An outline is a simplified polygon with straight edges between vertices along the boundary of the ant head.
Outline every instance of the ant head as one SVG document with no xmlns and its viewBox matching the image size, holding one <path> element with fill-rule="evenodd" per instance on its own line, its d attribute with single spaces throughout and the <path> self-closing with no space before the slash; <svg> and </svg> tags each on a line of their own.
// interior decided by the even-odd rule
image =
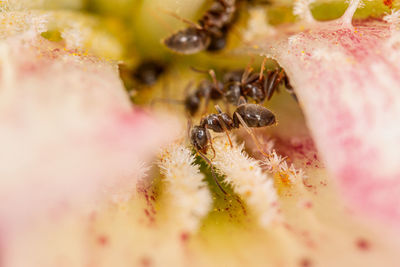
<svg viewBox="0 0 400 267">
<path fill-rule="evenodd" d="M 240 82 L 243 75 L 244 71 L 243 69 L 239 69 L 237 70 L 229 71 L 224 74 L 223 78 L 223 82 L 225 83 L 236 82 Z"/>
<path fill-rule="evenodd" d="M 205 50 L 210 43 L 210 39 L 208 34 L 204 30 L 193 27 L 189 27 L 174 34 L 164 40 L 164 44 L 170 49 L 178 53 L 187 54 L 193 54 Z"/>
<path fill-rule="evenodd" d="M 209 136 L 205 127 L 198 126 L 194 126 L 191 131 L 190 135 L 190 139 L 191 143 L 195 148 L 197 150 L 206 153 L 209 141 Z"/>
</svg>

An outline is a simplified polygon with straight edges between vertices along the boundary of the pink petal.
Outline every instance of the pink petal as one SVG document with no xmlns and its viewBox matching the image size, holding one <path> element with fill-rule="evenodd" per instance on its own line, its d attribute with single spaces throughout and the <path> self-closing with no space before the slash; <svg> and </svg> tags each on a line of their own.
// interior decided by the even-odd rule
<svg viewBox="0 0 400 267">
<path fill-rule="evenodd" d="M 81 55 L 74 51 L 65 50 L 62 46 L 43 39 L 28 39 L 21 37 L 14 37 L 0 43 L 0 56 L 2 64 L 0 75 L 0 204 L 1 228 L 7 232 L 31 224 L 33 219 L 45 215 L 58 215 L 73 207 L 90 207 L 102 194 L 117 181 L 119 186 L 130 184 L 141 177 L 140 164 L 157 151 L 160 145 L 174 137 L 178 128 L 176 122 L 166 116 L 161 120 L 141 110 L 132 108 L 118 75 L 116 64 Z"/>
<path fill-rule="evenodd" d="M 394 224 L 400 222 L 400 74 L 400 48 L 397 33 L 392 33 L 387 24 L 377 20 L 359 21 L 354 29 L 346 28 L 334 23 L 322 23 L 307 31 L 282 38 L 279 43 L 266 47 L 271 54 L 287 72 L 299 98 L 309 126 L 320 152 L 332 174 L 338 178 L 340 187 L 354 207 L 366 214 Z"/>
</svg>

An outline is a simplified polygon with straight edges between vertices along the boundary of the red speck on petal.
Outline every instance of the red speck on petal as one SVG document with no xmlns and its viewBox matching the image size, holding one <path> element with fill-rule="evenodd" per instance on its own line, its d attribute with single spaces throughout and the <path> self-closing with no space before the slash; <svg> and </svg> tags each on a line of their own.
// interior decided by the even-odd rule
<svg viewBox="0 0 400 267">
<path fill-rule="evenodd" d="M 357 240 L 356 243 L 357 248 L 362 251 L 366 251 L 370 249 L 370 245 L 369 241 L 362 238 L 361 238 Z"/>
<path fill-rule="evenodd" d="M 151 265 L 151 259 L 147 257 L 142 257 L 140 261 L 141 266 L 146 267 L 150 267 Z"/>
<path fill-rule="evenodd" d="M 101 236 L 98 236 L 97 240 L 98 244 L 102 246 L 106 246 L 109 242 L 109 241 L 108 237 L 104 235 L 99 235 Z"/>
<path fill-rule="evenodd" d="M 188 233 L 186 232 L 182 232 L 180 237 L 182 242 L 186 242 L 189 238 L 190 237 Z"/>
<path fill-rule="evenodd" d="M 313 206 L 313 203 L 309 201 L 308 201 L 304 203 L 304 207 L 309 209 L 310 208 L 314 207 Z"/>
<path fill-rule="evenodd" d="M 302 267 L 311 267 L 312 265 L 312 263 L 310 259 L 306 258 L 302 259 L 301 260 L 299 266 Z"/>
</svg>

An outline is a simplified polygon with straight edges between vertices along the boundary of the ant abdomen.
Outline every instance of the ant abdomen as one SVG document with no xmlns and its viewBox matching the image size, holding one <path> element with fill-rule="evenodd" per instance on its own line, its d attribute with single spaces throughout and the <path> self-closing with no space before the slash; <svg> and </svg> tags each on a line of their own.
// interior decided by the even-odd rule
<svg viewBox="0 0 400 267">
<path fill-rule="evenodd" d="M 205 50 L 209 45 L 211 40 L 210 39 L 209 34 L 202 29 L 198 29 L 194 27 L 190 27 L 176 33 L 164 40 L 164 44 L 170 49 L 178 53 L 187 54 L 193 54 Z"/>
<path fill-rule="evenodd" d="M 263 127 L 272 125 L 276 122 L 275 115 L 271 111 L 264 107 L 260 105 L 256 104 L 243 104 L 238 106 L 233 115 L 233 119 L 235 126 L 239 126 L 240 120 L 237 115 L 238 113 L 247 125 L 247 126 L 252 128 Z"/>
</svg>

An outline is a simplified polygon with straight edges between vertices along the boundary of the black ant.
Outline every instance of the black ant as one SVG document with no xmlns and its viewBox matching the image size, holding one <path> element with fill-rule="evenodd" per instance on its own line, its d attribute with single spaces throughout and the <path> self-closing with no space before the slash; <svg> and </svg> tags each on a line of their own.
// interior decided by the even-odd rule
<svg viewBox="0 0 400 267">
<path fill-rule="evenodd" d="M 223 86 L 222 82 L 218 81 L 216 78 L 215 72 L 212 70 L 210 70 L 209 73 L 213 81 L 208 80 L 204 80 L 200 83 L 195 91 L 189 94 L 185 98 L 184 103 L 186 111 L 188 112 L 190 116 L 194 116 L 198 111 L 200 107 L 201 99 L 204 98 L 205 100 L 205 107 L 207 107 L 209 100 L 218 100 L 222 98 L 224 93 L 222 92 Z M 198 72 L 204 72 L 193 68 L 192 69 Z"/>
<path fill-rule="evenodd" d="M 132 75 L 135 79 L 135 80 L 139 82 L 143 85 L 150 86 L 155 84 L 160 76 L 165 72 L 166 68 L 166 66 L 162 63 L 157 61 L 151 60 L 146 60 L 144 61 L 143 61 L 133 70 Z"/>
<path fill-rule="evenodd" d="M 206 112 L 210 99 L 216 101 L 224 99 L 226 102 L 235 106 L 239 105 L 239 100 L 242 96 L 247 101 L 248 98 L 253 99 L 258 104 L 262 103 L 265 99 L 269 100 L 275 92 L 279 90 L 279 86 L 284 83 L 288 91 L 296 98 L 287 76 L 283 70 L 278 70 L 268 71 L 266 75 L 264 75 L 264 66 L 266 61 L 265 59 L 259 73 L 254 73 L 249 66 L 244 70 L 235 70 L 227 72 L 223 75 L 222 82 L 217 80 L 215 72 L 211 70 L 208 71 L 213 81 L 207 80 L 202 80 L 195 91 L 187 95 L 183 101 L 179 100 L 155 99 L 159 101 L 167 101 L 172 103 L 183 104 L 188 114 L 192 117 L 199 111 L 202 99 L 205 99 L 204 107 Z M 207 71 L 197 69 L 192 67 L 192 70 L 203 73 L 207 73 Z"/>
<path fill-rule="evenodd" d="M 229 142 L 232 148 L 232 143 L 228 132 L 233 129 L 238 128 L 242 125 L 249 132 L 259 149 L 262 151 L 261 146 L 250 128 L 255 128 L 273 125 L 276 121 L 275 116 L 270 110 L 260 105 L 246 103 L 245 99 L 242 97 L 239 102 L 238 106 L 231 117 L 226 113 L 222 112 L 218 105 L 214 107 L 218 110 L 218 114 L 211 114 L 201 119 L 201 121 L 199 125 L 193 127 L 190 133 L 190 141 L 197 152 L 211 167 L 213 178 L 220 189 L 225 193 L 218 181 L 214 173 L 212 162 L 206 156 L 209 147 L 212 149 L 215 157 L 215 151 L 212 144 L 212 139 L 209 130 L 216 132 L 226 132 Z"/>
<path fill-rule="evenodd" d="M 237 70 L 226 73 L 223 78 L 224 87 L 223 90 L 225 99 L 229 104 L 238 105 L 239 97 L 244 97 L 245 99 L 252 98 L 258 105 L 266 100 L 270 100 L 273 94 L 278 91 L 281 84 L 284 83 L 287 91 L 297 100 L 293 89 L 285 72 L 281 69 L 267 71 L 266 76 L 264 73 L 266 58 L 264 60 L 259 73 L 253 73 L 252 69 L 249 65 L 245 70 Z"/>
<path fill-rule="evenodd" d="M 139 89 L 143 87 L 148 87 L 153 85 L 157 82 L 160 77 L 166 70 L 166 66 L 164 63 L 153 60 L 144 60 L 138 64 L 135 68 L 128 67 L 126 64 L 122 63 L 118 65 L 121 79 L 124 83 L 125 87 L 128 91 L 132 91 L 132 88 Z"/>
<path fill-rule="evenodd" d="M 183 19 L 182 20 L 190 25 L 189 27 L 176 33 L 164 40 L 164 44 L 170 49 L 176 52 L 184 54 L 193 54 L 204 50 L 213 51 L 217 51 L 223 49 L 226 45 L 227 34 L 235 18 L 236 8 L 236 0 L 215 0 L 211 6 L 199 20 L 197 24 Z"/>
</svg>

